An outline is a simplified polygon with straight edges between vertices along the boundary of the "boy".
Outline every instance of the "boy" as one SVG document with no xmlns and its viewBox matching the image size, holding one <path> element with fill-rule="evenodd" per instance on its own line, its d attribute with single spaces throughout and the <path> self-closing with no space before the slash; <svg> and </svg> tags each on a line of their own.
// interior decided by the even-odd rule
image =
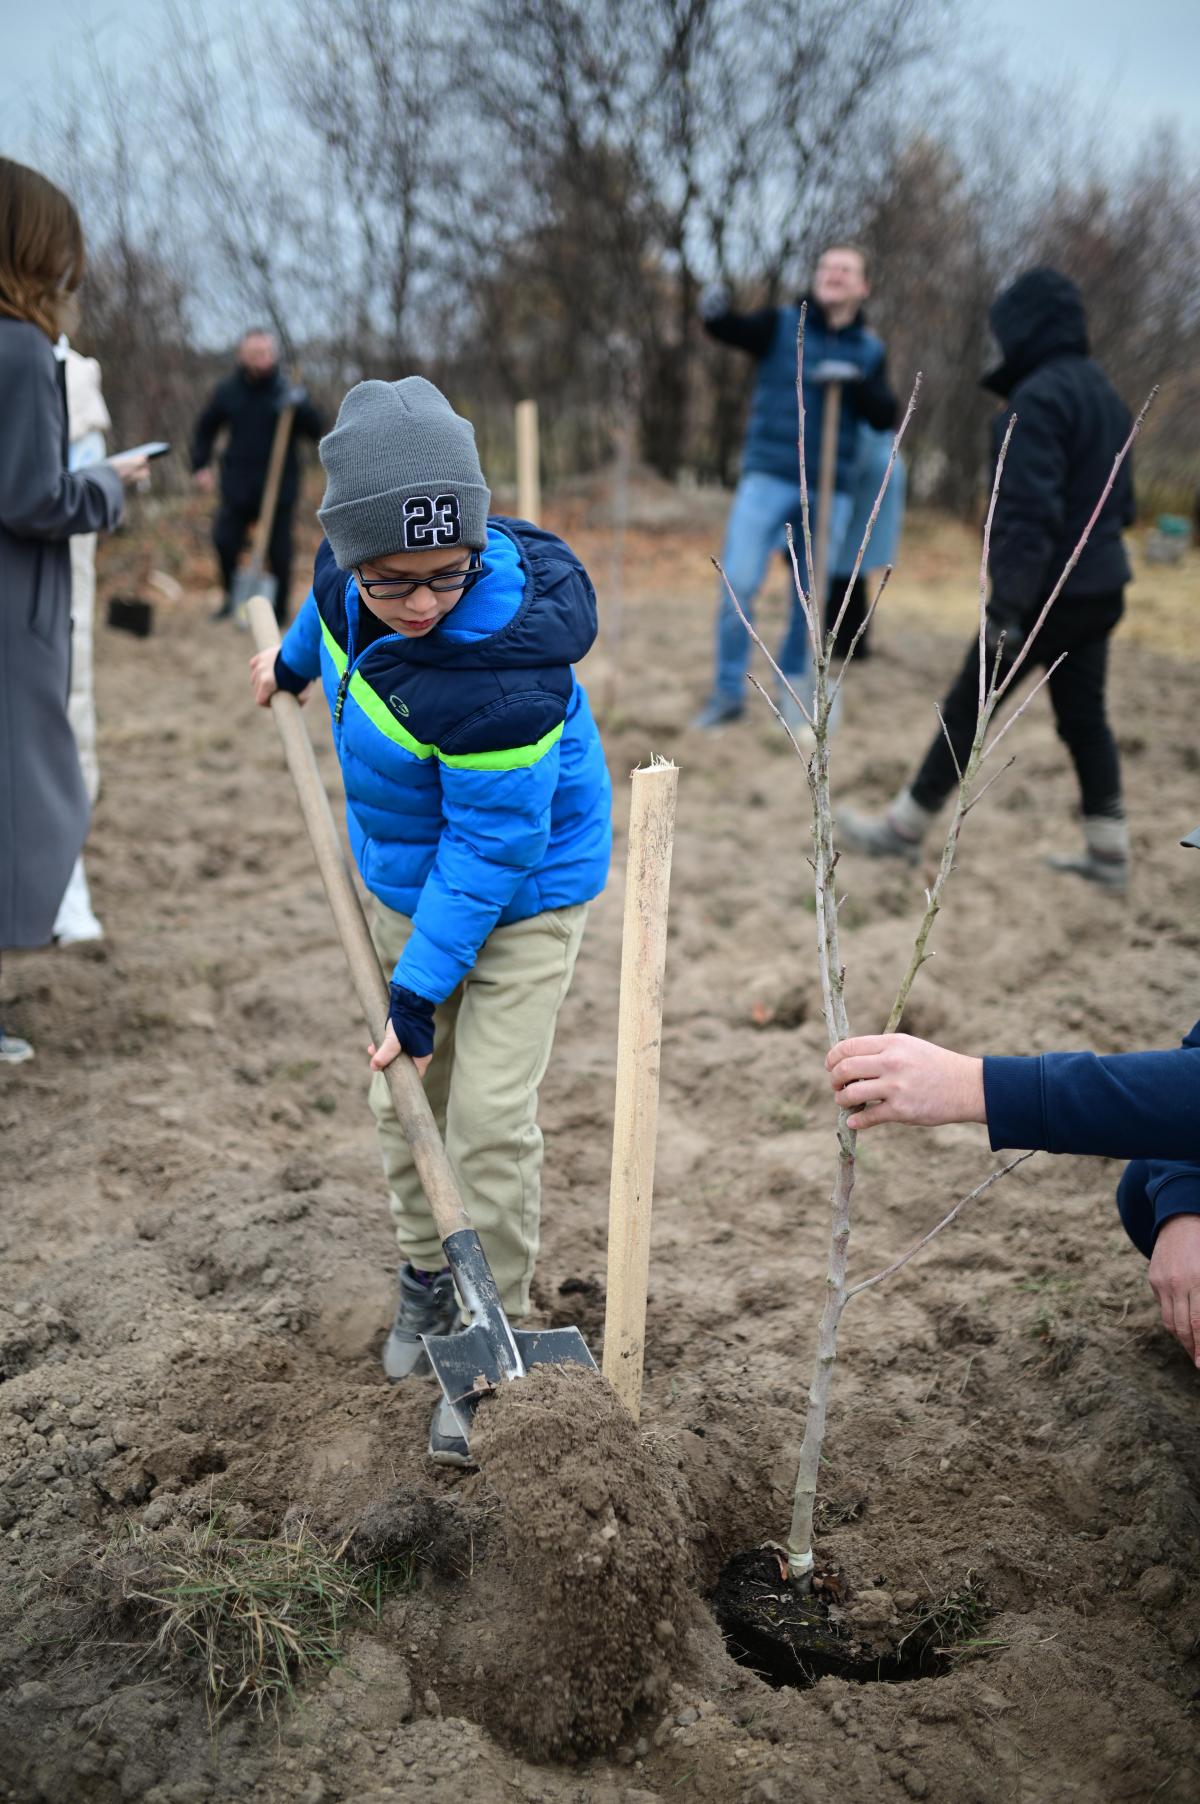
<svg viewBox="0 0 1200 1804">
<path fill-rule="evenodd" d="M 491 518 L 472 426 L 422 377 L 395 382 L 364 381 L 349 392 L 319 453 L 327 478 L 312 591 L 280 648 L 250 660 L 256 701 L 265 706 L 277 687 L 300 693 L 319 675 L 331 709 L 353 853 L 374 902 L 373 938 L 392 979 L 387 1033 L 371 1054 L 371 1095 L 400 1250 L 399 1305 L 382 1360 L 394 1382 L 429 1370 L 419 1335 L 452 1332 L 459 1315 L 454 1285 L 381 1073 L 399 1051 L 413 1056 L 510 1318 L 525 1315 L 538 1242 L 542 1140 L 535 1105 L 582 936 L 587 904 L 605 887 L 611 848 L 611 786 L 588 700 L 571 669 L 596 637 L 596 603 L 589 577 L 565 543 L 525 522 Z M 430 1426 L 429 1456 L 440 1464 L 468 1465 L 467 1446 L 441 1401 Z"/>
</svg>

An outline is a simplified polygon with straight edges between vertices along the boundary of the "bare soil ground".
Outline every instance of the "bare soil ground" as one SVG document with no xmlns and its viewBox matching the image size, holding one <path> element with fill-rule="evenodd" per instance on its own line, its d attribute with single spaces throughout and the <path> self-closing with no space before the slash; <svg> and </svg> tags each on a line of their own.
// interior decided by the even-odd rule
<svg viewBox="0 0 1200 1804">
<path fill-rule="evenodd" d="M 944 1804 L 1181 1803 L 1196 1796 L 1200 1521 L 1196 1375 L 1159 1327 L 1144 1270 L 1116 1223 L 1111 1163 L 1038 1157 L 993 1190 L 920 1259 L 847 1312 L 828 1448 L 819 1550 L 851 1583 L 845 1621 L 867 1645 L 891 1650 L 938 1605 L 946 1646 L 914 1681 L 773 1689 L 729 1658 L 703 1602 L 727 1558 L 784 1532 L 822 1277 L 833 1145 L 815 967 L 803 776 L 766 710 L 711 739 L 685 727 L 705 683 L 722 497 L 677 498 L 646 486 L 635 495 L 622 623 L 583 674 L 610 709 L 606 737 L 618 794 L 617 868 L 594 913 L 541 1103 L 548 1150 L 538 1311 L 601 1341 L 627 770 L 656 750 L 681 763 L 643 1440 L 631 1451 L 597 1440 L 596 1481 L 571 1492 L 626 1551 L 658 1483 L 654 1517 L 679 1566 L 620 1634 L 659 1648 L 602 1749 L 529 1753 L 562 1664 L 537 1622 L 604 1641 L 586 1589 L 552 1582 L 557 1550 L 531 1530 L 511 1446 L 493 1474 L 439 1475 L 423 1461 L 429 1382 L 388 1388 L 377 1364 L 396 1262 L 366 1106 L 363 1033 L 270 722 L 250 705 L 243 638 L 209 623 L 201 521 L 162 513 L 151 555 L 189 585 L 146 641 L 99 629 L 102 791 L 87 858 L 105 943 L 5 960 L 6 1016 L 39 1053 L 1 1078 L 0 1386 L 0 1798 L 177 1804 L 254 1797 L 298 1803 L 527 1799 L 532 1804 L 794 1804 L 930 1798 Z M 1123 752 L 1138 869 L 1126 902 L 1046 873 L 1038 857 L 1072 836 L 1073 782 L 1040 700 L 1018 730 L 1018 763 L 969 824 L 960 868 L 907 1024 L 971 1050 L 1172 1045 L 1194 1018 L 1200 987 L 1200 872 L 1175 842 L 1200 817 L 1195 558 L 1183 571 L 1142 573 L 1116 646 L 1112 701 Z M 235 1707 L 212 1734 L 193 1667 L 146 1654 L 147 1628 L 99 1576 L 128 1547 L 168 1550 L 216 1509 L 235 1531 L 271 1536 L 305 1518 L 330 1542 L 411 1559 L 412 1581 L 353 1619 L 340 1662 L 266 1723 Z M 837 743 L 838 793 L 880 801 L 905 777 L 972 625 L 974 542 L 964 528 L 917 520 Z M 993 1165 L 980 1129 L 872 1134 L 862 1153 L 851 1270 L 865 1275 L 909 1243 Z M 850 1020 L 865 1031 L 881 1022 L 921 905 L 921 874 L 844 862 Z M 611 558 L 602 498 L 572 496 L 551 513 L 606 584 Z M 142 552 L 128 540 L 105 553 L 101 593 L 128 589 Z M 560 1499 L 553 1437 L 530 1466 L 530 1495 Z M 311 711 L 322 770 L 338 786 L 325 721 Z M 763 610 L 779 621 L 781 576 Z"/>
</svg>

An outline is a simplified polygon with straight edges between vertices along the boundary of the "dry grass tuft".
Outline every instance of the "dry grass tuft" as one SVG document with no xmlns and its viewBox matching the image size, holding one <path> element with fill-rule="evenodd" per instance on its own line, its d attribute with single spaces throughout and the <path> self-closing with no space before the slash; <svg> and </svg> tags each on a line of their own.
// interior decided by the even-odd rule
<svg viewBox="0 0 1200 1804">
<path fill-rule="evenodd" d="M 178 1537 L 158 1537 L 136 1527 L 125 1532 L 100 1560 L 101 1577 L 117 1586 L 122 1606 L 155 1632 L 145 1656 L 180 1662 L 200 1673 L 211 1718 L 215 1721 L 240 1701 L 262 1716 L 293 1697 L 296 1681 L 309 1672 L 339 1663 L 342 1633 L 349 1619 L 364 1611 L 379 1616 L 385 1596 L 414 1584 L 417 1553 L 355 1565 L 345 1560 L 346 1545 L 327 1547 L 303 1521 L 273 1539 L 257 1539 L 226 1532 L 219 1512 L 198 1527 Z"/>
</svg>

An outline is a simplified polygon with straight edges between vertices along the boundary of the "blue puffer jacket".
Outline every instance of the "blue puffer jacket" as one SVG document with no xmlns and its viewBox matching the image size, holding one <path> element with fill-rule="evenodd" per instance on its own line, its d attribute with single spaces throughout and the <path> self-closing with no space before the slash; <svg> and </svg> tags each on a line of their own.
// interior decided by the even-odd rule
<svg viewBox="0 0 1200 1804">
<path fill-rule="evenodd" d="M 316 554 L 313 590 L 283 641 L 277 675 L 323 681 L 344 782 L 351 847 L 368 889 L 390 908 L 413 918 L 414 928 L 395 969 L 393 984 L 435 1003 L 446 999 L 470 968 L 493 927 L 590 900 L 605 887 L 611 851 L 611 786 L 589 702 L 571 667 L 590 648 L 596 633 L 596 598 L 586 572 L 563 541 L 524 522 L 491 519 L 482 577 L 430 634 L 414 641 L 390 632 L 372 639 L 373 615 L 364 623 L 356 581 L 337 567 L 327 541 Z"/>
</svg>

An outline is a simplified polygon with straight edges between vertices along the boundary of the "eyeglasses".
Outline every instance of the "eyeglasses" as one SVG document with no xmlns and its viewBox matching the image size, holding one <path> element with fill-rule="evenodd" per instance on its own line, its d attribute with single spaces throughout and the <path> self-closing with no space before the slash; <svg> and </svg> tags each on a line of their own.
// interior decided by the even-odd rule
<svg viewBox="0 0 1200 1804">
<path fill-rule="evenodd" d="M 386 601 L 407 599 L 420 589 L 427 589 L 436 594 L 464 593 L 483 573 L 482 555 L 477 551 L 472 551 L 467 565 L 459 569 L 437 573 L 425 579 L 382 579 L 369 581 L 365 579 L 360 568 L 354 570 L 360 592 L 370 600 Z"/>
</svg>

